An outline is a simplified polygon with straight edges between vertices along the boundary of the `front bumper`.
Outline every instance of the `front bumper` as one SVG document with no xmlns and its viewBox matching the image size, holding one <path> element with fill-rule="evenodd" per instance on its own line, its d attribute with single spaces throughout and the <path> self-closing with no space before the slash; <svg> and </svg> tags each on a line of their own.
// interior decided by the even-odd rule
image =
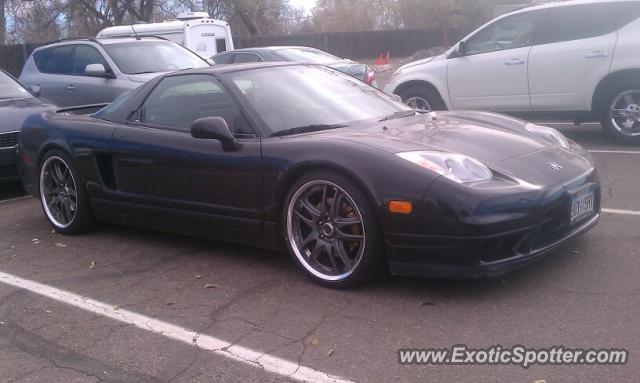
<svg viewBox="0 0 640 383">
<path fill-rule="evenodd" d="M 389 262 L 390 274 L 397 275 L 443 278 L 471 278 L 494 277 L 502 275 L 536 261 L 542 258 L 553 250 L 568 241 L 584 233 L 595 226 L 599 220 L 601 214 L 597 213 L 557 238 L 549 239 L 539 239 L 540 230 L 543 225 L 522 230 L 486 237 L 467 238 L 443 237 L 436 238 L 425 236 L 417 239 L 415 235 L 410 238 L 395 236 L 394 241 L 409 241 L 419 244 L 415 247 L 399 246 L 388 246 L 387 250 L 391 259 L 396 259 Z M 533 247 L 537 243 L 538 247 Z"/>
<path fill-rule="evenodd" d="M 539 198 L 531 197 L 530 202 L 515 214 L 500 215 L 498 209 L 507 196 L 493 198 L 494 206 L 480 213 L 464 217 L 460 214 L 453 225 L 445 226 L 445 219 L 436 219 L 443 222 L 437 226 L 450 228 L 437 232 L 434 223 L 429 224 L 437 234 L 425 233 L 385 232 L 387 258 L 391 274 L 451 278 L 473 278 L 497 276 L 538 260 L 555 248 L 584 233 L 596 225 L 600 216 L 601 189 L 599 185 L 597 174 L 595 170 L 571 181 L 542 191 Z M 578 188 L 592 184 L 593 196 L 593 212 L 571 223 L 572 192 Z M 460 232 L 460 226 L 469 229 L 467 233 Z"/>
</svg>

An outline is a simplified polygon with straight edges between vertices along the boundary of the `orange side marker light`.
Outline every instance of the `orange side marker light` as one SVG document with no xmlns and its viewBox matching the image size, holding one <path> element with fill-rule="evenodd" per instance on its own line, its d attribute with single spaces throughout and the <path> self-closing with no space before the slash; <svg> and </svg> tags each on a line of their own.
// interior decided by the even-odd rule
<svg viewBox="0 0 640 383">
<path fill-rule="evenodd" d="M 391 200 L 388 205 L 389 212 L 393 213 L 404 214 L 410 214 L 412 211 L 412 203 L 407 201 L 403 201 Z"/>
</svg>

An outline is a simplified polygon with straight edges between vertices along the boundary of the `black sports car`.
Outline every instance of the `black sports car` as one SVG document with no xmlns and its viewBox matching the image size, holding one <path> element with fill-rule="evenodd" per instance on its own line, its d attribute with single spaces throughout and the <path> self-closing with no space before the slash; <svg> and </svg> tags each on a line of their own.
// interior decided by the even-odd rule
<svg viewBox="0 0 640 383">
<path fill-rule="evenodd" d="M 6 182 L 18 180 L 16 165 L 16 148 L 18 141 L 19 130 L 27 116 L 34 113 L 53 108 L 54 106 L 37 98 L 29 91 L 19 84 L 17 80 L 2 70 L 0 70 L 0 184 Z"/>
<path fill-rule="evenodd" d="M 497 114 L 472 112 L 419 113 L 352 77 L 324 66 L 279 63 L 244 65 L 180 71 L 161 76 L 93 114 L 83 114 L 79 107 L 33 115 L 25 122 L 19 143 L 20 174 L 27 189 L 41 201 L 46 217 L 60 233 L 75 233 L 87 229 L 96 219 L 210 237 L 272 248 L 286 247 L 294 259 L 313 280 L 329 286 L 347 286 L 369 279 L 388 267 L 393 274 L 478 277 L 496 275 L 533 261 L 554 247 L 594 226 L 599 217 L 600 188 L 596 171 L 588 153 L 555 130 Z"/>
</svg>

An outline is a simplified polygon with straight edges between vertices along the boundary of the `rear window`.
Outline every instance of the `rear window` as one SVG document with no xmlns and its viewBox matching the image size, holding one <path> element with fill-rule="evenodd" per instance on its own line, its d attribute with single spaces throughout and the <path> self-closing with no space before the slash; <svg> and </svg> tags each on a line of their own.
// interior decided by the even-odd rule
<svg viewBox="0 0 640 383">
<path fill-rule="evenodd" d="M 216 41 L 216 52 L 219 53 L 225 52 L 227 49 L 226 44 L 226 40 L 223 38 L 217 38 Z"/>
<path fill-rule="evenodd" d="M 310 63 L 317 63 L 321 64 L 332 63 L 337 61 L 341 61 L 341 59 L 324 51 L 308 48 L 287 48 L 285 49 L 278 49 L 275 53 L 286 61 Z"/>
</svg>

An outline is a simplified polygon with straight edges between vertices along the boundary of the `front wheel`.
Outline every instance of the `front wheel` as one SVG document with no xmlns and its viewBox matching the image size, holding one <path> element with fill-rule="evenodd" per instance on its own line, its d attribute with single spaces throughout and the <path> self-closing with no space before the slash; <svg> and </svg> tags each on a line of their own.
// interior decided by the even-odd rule
<svg viewBox="0 0 640 383">
<path fill-rule="evenodd" d="M 603 99 L 603 103 L 600 107 L 600 115 L 603 128 L 610 134 L 617 139 L 626 143 L 640 143 L 640 81 L 631 81 L 611 88 L 607 93 Z"/>
<path fill-rule="evenodd" d="M 349 287 L 371 279 L 378 275 L 384 268 L 384 259 L 381 234 L 372 209 L 364 193 L 348 179 L 337 174 L 317 172 L 301 178 L 292 187 L 286 200 L 284 215 L 284 233 L 286 246 L 296 262 L 311 279 L 323 285 L 331 287 Z"/>
<path fill-rule="evenodd" d="M 400 92 L 399 95 L 402 99 L 404 103 L 416 110 L 435 111 L 439 111 L 447 109 L 439 94 L 433 89 L 427 86 L 412 86 Z"/>
<path fill-rule="evenodd" d="M 40 167 L 39 176 L 39 194 L 42 207 L 47 218 L 56 231 L 65 234 L 76 234 L 89 228 L 93 223 L 93 216 L 89 206 L 88 197 L 70 158 L 60 150 L 51 150 L 45 154 Z"/>
</svg>

